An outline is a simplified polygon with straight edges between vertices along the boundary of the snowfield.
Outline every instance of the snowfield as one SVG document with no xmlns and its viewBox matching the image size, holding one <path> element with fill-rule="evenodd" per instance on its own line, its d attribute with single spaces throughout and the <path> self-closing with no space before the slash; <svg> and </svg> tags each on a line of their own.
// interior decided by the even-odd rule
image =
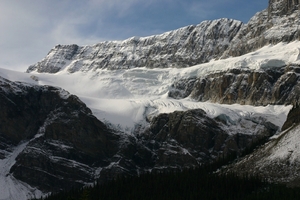
<svg viewBox="0 0 300 200">
<path fill-rule="evenodd" d="M 278 126 L 281 127 L 285 121 L 288 113 L 293 106 L 285 106 L 271 105 L 263 107 L 246 106 L 238 105 L 227 105 L 215 104 L 208 102 L 197 102 L 189 98 L 178 100 L 169 98 L 167 94 L 173 82 L 181 78 L 198 77 L 206 74 L 235 68 L 244 69 L 261 70 L 272 67 L 279 67 L 291 64 L 300 64 L 299 54 L 300 42 L 298 41 L 287 44 L 281 43 L 264 47 L 254 52 L 238 57 L 212 61 L 211 62 L 182 69 L 174 68 L 161 69 L 137 68 L 125 70 L 100 70 L 85 72 L 79 71 L 71 74 L 67 71 L 67 67 L 62 71 L 55 74 L 40 74 L 35 72 L 27 73 L 13 71 L 5 69 L 0 69 L 0 76 L 12 81 L 19 81 L 39 85 L 50 85 L 60 87 L 69 92 L 78 96 L 92 111 L 95 116 L 100 120 L 124 132 L 124 134 L 133 134 L 134 127 L 138 124 L 146 124 L 146 117 L 152 117 L 162 113 L 169 113 L 175 111 L 182 111 L 200 108 L 204 110 L 209 116 L 213 118 L 223 114 L 229 117 L 234 127 L 234 123 L 250 117 L 263 117 Z M 16 199 L 20 200 L 28 198 L 28 194 L 40 196 L 40 191 L 35 190 L 7 175 L 11 167 L 18 152 L 25 148 L 26 144 L 24 144 L 8 153 L 7 159 L 0 160 L 0 200 L 9 199 Z M 62 91 L 62 95 L 67 97 L 68 93 Z M 249 131 L 249 134 L 254 134 L 254 131 Z"/>
<path fill-rule="evenodd" d="M 167 94 L 170 89 L 173 82 L 181 78 L 198 77 L 206 74 L 238 68 L 242 69 L 261 70 L 272 67 L 279 67 L 291 64 L 300 64 L 299 55 L 300 42 L 296 41 L 288 44 L 282 43 L 266 46 L 254 52 L 238 57 L 230 58 L 222 60 L 217 60 L 183 69 L 173 68 L 162 69 L 158 68 L 151 69 L 147 68 L 141 68 L 113 70 L 99 69 L 94 71 L 69 73 L 67 67 L 62 71 L 55 74 L 50 74 L 33 72 L 29 74 L 1 69 L 0 76 L 13 81 L 21 81 L 41 85 L 51 85 L 60 87 L 77 96 L 90 108 L 98 119 L 116 126 L 125 132 L 130 134 L 135 125 L 144 122 L 146 116 L 152 116 L 162 113 L 169 113 L 178 110 L 184 110 L 200 108 L 206 111 L 209 116 L 214 117 L 223 114 L 228 115 L 232 120 L 236 121 L 248 115 L 268 115 L 268 120 L 281 128 L 291 107 L 275 106 L 259 107 L 232 105 L 224 105 L 214 104 L 207 102 L 196 102 L 189 98 L 178 100 L 168 98 Z"/>
</svg>

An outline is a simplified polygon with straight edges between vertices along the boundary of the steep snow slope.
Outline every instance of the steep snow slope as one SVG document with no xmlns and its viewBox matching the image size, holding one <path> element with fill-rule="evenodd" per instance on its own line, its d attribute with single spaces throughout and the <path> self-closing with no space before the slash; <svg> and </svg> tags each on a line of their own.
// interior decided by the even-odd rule
<svg viewBox="0 0 300 200">
<path fill-rule="evenodd" d="M 9 174 L 9 171 L 15 162 L 15 160 L 18 155 L 26 146 L 28 142 L 22 144 L 16 148 L 11 151 L 13 152 L 5 152 L 8 154 L 6 158 L 1 160 L 0 161 L 0 199 L 3 200 L 23 200 L 32 198 L 36 197 L 37 198 L 41 197 L 43 193 L 37 189 L 33 188 L 27 184 L 15 179 L 12 175 Z"/>
<path fill-rule="evenodd" d="M 271 105 L 264 107 L 213 104 L 208 102 L 197 102 L 189 98 L 177 100 L 168 97 L 168 92 L 171 88 L 172 83 L 176 80 L 181 78 L 198 77 L 206 74 L 229 69 L 244 68 L 256 70 L 263 70 L 267 68 L 277 67 L 294 63 L 299 64 L 299 52 L 300 42 L 294 42 L 289 44 L 282 43 L 275 45 L 270 45 L 251 53 L 239 57 L 231 58 L 221 61 L 212 61 L 208 63 L 182 69 L 171 68 L 163 69 L 156 68 L 150 69 L 145 68 L 112 70 L 100 69 L 94 71 L 84 72 L 69 73 L 67 69 L 55 74 L 39 73 L 24 73 L 0 69 L 0 76 L 13 81 L 20 81 L 40 85 L 51 85 L 61 87 L 76 95 L 90 107 L 96 117 L 110 125 L 123 131 L 128 134 L 134 134 L 135 127 L 142 124 L 147 125 L 146 117 L 149 119 L 161 113 L 169 113 L 177 110 L 182 111 L 192 109 L 201 108 L 212 118 L 225 115 L 232 125 L 229 129 L 229 133 L 235 134 L 240 130 L 245 132 L 245 127 L 249 127 L 247 134 L 255 134 L 251 120 L 261 118 L 266 119 L 280 128 L 285 121 L 291 106 L 279 106 Z M 3 188 L 4 198 L 9 198 L 10 191 L 14 191 L 14 198 L 19 199 L 25 198 L 26 194 L 39 194 L 38 191 L 34 192 L 30 187 L 14 181 L 10 176 L 6 177 L 6 173 L 11 164 L 5 164 L 6 160 L 2 160 L 2 170 L 0 174 L 0 185 L 7 181 L 15 184 L 6 184 L 7 187 Z M 237 122 L 245 121 L 244 127 L 236 126 Z M 11 154 L 9 163 L 13 162 L 15 154 Z"/>
<path fill-rule="evenodd" d="M 225 171 L 232 171 L 236 172 L 240 174 L 245 174 L 250 175 L 259 176 L 273 182 L 277 182 L 286 184 L 290 186 L 294 186 L 299 187 L 299 173 L 300 153 L 299 148 L 300 144 L 299 135 L 300 128 L 299 124 L 284 131 L 279 134 L 273 136 L 268 143 L 261 147 L 257 149 L 252 154 L 248 155 L 234 164 L 226 167 Z"/>
</svg>

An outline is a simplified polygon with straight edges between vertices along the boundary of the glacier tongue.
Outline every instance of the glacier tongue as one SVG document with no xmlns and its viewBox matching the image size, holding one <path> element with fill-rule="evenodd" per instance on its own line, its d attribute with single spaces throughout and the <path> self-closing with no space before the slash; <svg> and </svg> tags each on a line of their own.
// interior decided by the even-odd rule
<svg viewBox="0 0 300 200">
<path fill-rule="evenodd" d="M 238 128 L 237 124 L 242 120 L 250 120 L 250 121 L 260 117 L 266 119 L 270 122 L 279 127 L 282 127 L 286 119 L 286 117 L 292 106 L 277 106 L 273 105 L 256 107 L 252 106 L 244 106 L 236 104 L 234 105 L 225 105 L 206 102 L 196 102 L 191 99 L 187 99 L 177 100 L 169 98 L 125 99 L 100 99 L 84 97 L 80 97 L 92 110 L 94 115 L 100 120 L 113 124 L 126 133 L 131 134 L 137 124 L 146 124 L 145 120 L 162 113 L 170 113 L 176 111 L 186 111 L 192 109 L 203 109 L 211 118 L 215 118 L 221 115 L 227 115 L 232 121 L 237 130 Z M 249 131 L 249 134 L 256 134 L 253 132 Z M 234 130 L 232 133 L 236 133 Z"/>
</svg>

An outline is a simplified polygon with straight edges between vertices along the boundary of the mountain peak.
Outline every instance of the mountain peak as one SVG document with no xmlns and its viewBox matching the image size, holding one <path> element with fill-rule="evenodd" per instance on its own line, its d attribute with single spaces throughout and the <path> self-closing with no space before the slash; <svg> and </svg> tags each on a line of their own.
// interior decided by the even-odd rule
<svg viewBox="0 0 300 200">
<path fill-rule="evenodd" d="M 87 71 L 99 69 L 126 69 L 143 67 L 154 68 L 183 68 L 207 62 L 214 59 L 226 58 L 232 56 L 240 56 L 270 44 L 276 44 L 280 42 L 289 42 L 300 39 L 300 34 L 298 30 L 300 10 L 299 0 L 269 0 L 269 4 L 268 8 L 258 13 L 246 24 L 239 21 L 225 18 L 216 20 L 204 21 L 197 25 L 188 26 L 158 35 L 143 37 L 132 37 L 123 41 L 113 41 L 101 42 L 93 46 L 59 45 L 53 48 L 45 58 L 39 62 L 30 66 L 27 70 L 28 73 L 35 71 L 41 73 L 56 73 L 63 70 L 73 73 L 79 71 Z"/>
<path fill-rule="evenodd" d="M 228 47 L 232 40 L 237 34 L 244 24 L 240 21 L 230 19 L 222 18 L 223 19 L 205 21 L 197 25 L 188 26 L 158 35 L 143 37 L 132 37 L 123 41 L 119 41 L 101 42 L 92 46 L 86 46 L 80 47 L 76 45 L 58 45 L 51 50 L 43 60 L 29 67 L 27 72 L 36 71 L 40 73 L 55 73 L 62 70 L 66 70 L 71 73 L 78 71 L 86 71 L 100 69 L 126 69 L 139 67 L 158 68 L 166 68 L 173 67 L 180 68 L 192 66 L 201 63 L 207 62 L 213 59 L 219 58 Z"/>
</svg>

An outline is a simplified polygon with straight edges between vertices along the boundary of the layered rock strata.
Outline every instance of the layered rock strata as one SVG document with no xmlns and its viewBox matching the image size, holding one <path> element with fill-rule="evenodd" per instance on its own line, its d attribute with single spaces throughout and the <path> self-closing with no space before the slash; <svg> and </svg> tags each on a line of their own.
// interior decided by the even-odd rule
<svg viewBox="0 0 300 200">
<path fill-rule="evenodd" d="M 255 71 L 235 69 L 229 70 L 229 71 L 210 74 L 204 77 L 179 80 L 173 84 L 173 89 L 169 91 L 169 96 L 175 98 L 184 98 L 188 96 L 199 101 L 208 101 L 227 104 L 234 104 L 234 103 L 260 106 L 261 105 L 275 104 L 284 105 L 299 105 L 300 92 L 299 73 L 300 69 L 298 65 L 290 65 L 288 66 L 268 69 L 264 71 Z"/>
</svg>

